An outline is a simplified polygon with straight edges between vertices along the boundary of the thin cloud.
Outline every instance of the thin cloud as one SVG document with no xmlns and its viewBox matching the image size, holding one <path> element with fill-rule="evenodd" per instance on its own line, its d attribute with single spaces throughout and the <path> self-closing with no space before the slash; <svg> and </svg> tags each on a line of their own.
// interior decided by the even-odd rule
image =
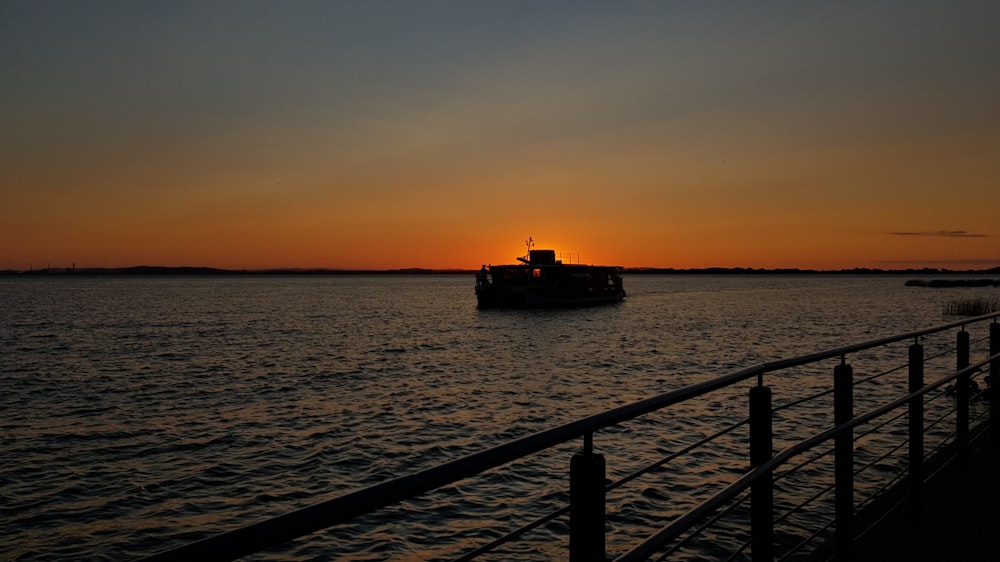
<svg viewBox="0 0 1000 562">
<path fill-rule="evenodd" d="M 953 259 L 917 260 L 895 260 L 891 259 L 875 260 L 875 263 L 896 265 L 921 266 L 940 266 L 944 264 L 967 266 L 987 266 L 1000 267 L 1000 258 L 975 258 L 973 259 Z"/>
<path fill-rule="evenodd" d="M 964 230 L 956 230 L 952 231 L 923 231 L 901 232 L 890 232 L 891 235 L 900 236 L 913 236 L 936 237 L 972 238 L 990 237 L 989 235 L 983 234 L 970 233 Z"/>
</svg>

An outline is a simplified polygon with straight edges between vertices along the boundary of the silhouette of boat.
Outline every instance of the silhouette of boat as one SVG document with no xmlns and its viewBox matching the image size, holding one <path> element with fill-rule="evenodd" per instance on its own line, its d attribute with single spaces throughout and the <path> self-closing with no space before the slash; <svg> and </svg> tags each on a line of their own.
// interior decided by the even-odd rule
<svg viewBox="0 0 1000 562">
<path fill-rule="evenodd" d="M 530 308 L 553 307 L 579 307 L 619 302 L 625 298 L 620 267 L 577 264 L 566 264 L 556 260 L 555 251 L 546 249 L 531 250 L 532 240 L 528 240 L 528 257 L 518 257 L 519 264 L 483 266 L 477 274 L 475 289 L 479 308 Z"/>
</svg>

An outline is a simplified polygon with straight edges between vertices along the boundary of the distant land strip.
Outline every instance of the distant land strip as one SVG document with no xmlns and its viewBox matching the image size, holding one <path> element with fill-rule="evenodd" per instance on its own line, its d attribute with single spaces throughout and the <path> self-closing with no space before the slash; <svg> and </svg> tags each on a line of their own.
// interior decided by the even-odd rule
<svg viewBox="0 0 1000 562">
<path fill-rule="evenodd" d="M 193 275 L 202 276 L 243 275 L 448 275 L 452 274 L 471 275 L 478 271 L 473 269 L 441 269 L 411 268 L 378 270 L 374 269 L 325 269 L 315 268 L 225 269 L 206 267 L 137 266 L 120 268 L 46 268 L 23 271 L 13 270 L 0 270 L 0 275 L 9 276 L 72 275 L 109 276 L 157 276 Z M 857 268 L 834 270 L 824 270 L 789 268 L 766 269 L 760 268 L 724 268 L 718 267 L 685 269 L 644 267 L 636 268 L 622 268 L 622 273 L 639 275 L 654 274 L 745 275 L 750 274 L 791 275 L 809 274 L 818 275 L 943 275 L 979 275 L 1000 274 L 1000 266 L 988 269 L 976 270 L 955 270 L 931 268 L 913 269 L 885 269 Z M 1000 281 L 986 279 L 960 280 L 949 279 L 943 280 L 936 279 L 931 281 L 909 280 L 906 285 L 935 287 L 954 286 L 1000 286 Z"/>
</svg>

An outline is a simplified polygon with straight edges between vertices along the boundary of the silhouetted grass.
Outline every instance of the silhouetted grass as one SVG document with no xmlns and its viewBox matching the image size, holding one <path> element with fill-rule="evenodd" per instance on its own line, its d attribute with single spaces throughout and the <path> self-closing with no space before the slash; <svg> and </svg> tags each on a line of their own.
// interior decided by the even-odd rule
<svg viewBox="0 0 1000 562">
<path fill-rule="evenodd" d="M 963 316 L 976 316 L 993 312 L 1000 310 L 1000 298 L 993 296 L 989 297 L 980 297 L 959 299 L 951 301 L 944 305 L 944 315 Z"/>
</svg>

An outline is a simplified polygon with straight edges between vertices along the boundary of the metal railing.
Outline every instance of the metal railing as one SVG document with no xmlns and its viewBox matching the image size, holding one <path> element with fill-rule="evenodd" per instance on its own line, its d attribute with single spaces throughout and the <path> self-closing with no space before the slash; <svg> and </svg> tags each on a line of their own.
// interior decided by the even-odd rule
<svg viewBox="0 0 1000 562">
<path fill-rule="evenodd" d="M 607 494 L 641 477 L 660 472 L 678 457 L 714 445 L 718 439 L 749 425 L 749 451 L 744 450 L 747 470 L 711 496 L 687 501 L 689 509 L 615 559 L 625 561 L 669 558 L 696 543 L 699 536 L 729 526 L 726 533 L 746 535 L 744 542 L 729 555 L 734 559 L 750 556 L 753 561 L 784 559 L 815 549 L 817 544 L 832 539 L 838 552 L 849 553 L 858 533 L 854 525 L 860 508 L 892 489 L 904 488 L 918 495 L 925 476 L 925 437 L 933 427 L 940 449 L 948 445 L 964 458 L 973 429 L 970 405 L 987 394 L 975 392 L 976 380 L 988 367 L 987 383 L 1000 380 L 1000 313 L 993 313 L 928 328 L 792 358 L 760 364 L 573 421 L 448 462 L 145 558 L 150 561 L 185 560 L 232 560 L 261 551 L 368 514 L 583 437 L 583 448 L 570 459 L 569 504 L 543 515 L 493 541 L 457 555 L 457 560 L 470 560 L 569 513 L 569 559 L 574 562 L 606 559 Z M 609 484 L 604 456 L 594 451 L 594 435 L 629 421 L 751 381 L 748 415 Z M 833 387 L 775 406 L 765 378 L 832 359 L 838 361 L 833 374 Z M 833 398 L 832 424 L 817 422 L 814 433 L 775 452 L 773 424 L 796 406 Z M 794 544 L 776 538 L 775 526 L 791 524 L 799 511 L 833 493 L 832 517 Z M 911 340 L 905 363 L 856 380 L 848 357 Z M 858 415 L 854 414 L 857 384 L 876 384 L 905 370 L 907 387 Z M 794 500 L 777 498 L 777 491 L 832 455 L 834 461 L 813 469 L 816 491 L 793 494 Z M 871 439 L 884 427 L 895 428 L 894 442 L 882 448 L 863 465 L 858 441 Z M 939 353 L 926 358 L 921 340 L 959 328 L 957 340 Z M 874 471 L 887 472 L 894 474 L 878 485 L 859 503 L 855 498 L 860 476 Z M 925 364 L 954 354 L 955 366 L 925 385 Z M 971 339 L 967 327 L 989 325 L 989 334 L 975 341 L 978 346 L 989 344 L 984 357 L 970 361 Z M 989 395 L 988 420 L 1000 419 L 1000 391 Z M 954 415 L 954 432 L 940 431 L 941 424 Z M 908 452 L 904 460 L 888 460 L 905 446 Z M 879 419 L 883 423 L 865 433 L 855 432 Z M 937 419 L 925 419 L 925 406 L 936 412 Z M 813 455 L 793 467 L 791 460 Z M 737 524 L 723 522 L 726 517 L 737 519 Z M 882 357 L 876 363 L 883 366 L 889 361 Z M 905 420 L 905 432 L 898 430 Z"/>
</svg>

